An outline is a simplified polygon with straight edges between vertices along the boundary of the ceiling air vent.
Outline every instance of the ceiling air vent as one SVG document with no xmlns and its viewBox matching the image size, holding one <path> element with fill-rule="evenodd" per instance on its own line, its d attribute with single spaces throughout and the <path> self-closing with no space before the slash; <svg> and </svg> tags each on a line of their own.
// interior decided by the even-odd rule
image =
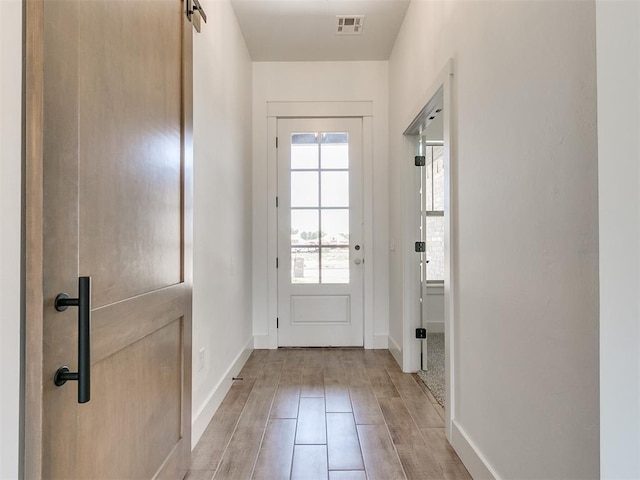
<svg viewBox="0 0 640 480">
<path fill-rule="evenodd" d="M 363 26 L 364 22 L 364 15 L 340 15 L 336 17 L 337 19 L 337 27 L 336 34 L 341 35 L 358 35 L 362 33 Z"/>
</svg>

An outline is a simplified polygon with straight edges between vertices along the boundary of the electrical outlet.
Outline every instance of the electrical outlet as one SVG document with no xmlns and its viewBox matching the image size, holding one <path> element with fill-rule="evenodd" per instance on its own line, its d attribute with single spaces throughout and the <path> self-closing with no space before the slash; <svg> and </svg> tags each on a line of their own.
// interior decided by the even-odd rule
<svg viewBox="0 0 640 480">
<path fill-rule="evenodd" d="M 205 364 L 205 347 L 202 347 L 198 352 L 197 367 L 197 371 L 200 372 L 204 370 Z"/>
</svg>

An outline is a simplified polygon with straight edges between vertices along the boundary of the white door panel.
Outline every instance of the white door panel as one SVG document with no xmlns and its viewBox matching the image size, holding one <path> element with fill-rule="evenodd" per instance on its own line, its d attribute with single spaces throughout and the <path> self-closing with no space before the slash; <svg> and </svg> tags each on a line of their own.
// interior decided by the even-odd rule
<svg viewBox="0 0 640 480">
<path fill-rule="evenodd" d="M 278 315 L 279 321 L 278 346 L 363 346 L 363 279 L 364 267 L 362 177 L 362 118 L 323 119 L 278 119 L 278 126 Z"/>
</svg>

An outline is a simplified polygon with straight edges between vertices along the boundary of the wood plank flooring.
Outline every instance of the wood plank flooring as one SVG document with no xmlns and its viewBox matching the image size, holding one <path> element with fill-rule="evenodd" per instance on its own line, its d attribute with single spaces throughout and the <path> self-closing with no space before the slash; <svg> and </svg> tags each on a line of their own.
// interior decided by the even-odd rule
<svg viewBox="0 0 640 480">
<path fill-rule="evenodd" d="M 193 452 L 187 480 L 295 480 L 363 480 L 428 479 L 467 480 L 471 478 L 444 435 L 444 412 L 415 375 L 403 374 L 388 350 L 338 349 L 304 349 L 255 350 L 234 383 Z"/>
</svg>

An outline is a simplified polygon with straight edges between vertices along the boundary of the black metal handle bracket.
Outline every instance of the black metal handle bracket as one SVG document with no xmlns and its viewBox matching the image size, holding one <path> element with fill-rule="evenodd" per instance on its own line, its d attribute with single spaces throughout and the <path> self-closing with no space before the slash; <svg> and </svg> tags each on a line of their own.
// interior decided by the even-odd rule
<svg viewBox="0 0 640 480">
<path fill-rule="evenodd" d="M 56 372 L 54 378 L 54 384 L 57 386 L 62 386 L 68 381 L 78 381 L 78 403 L 87 403 L 90 399 L 90 368 L 91 364 L 90 357 L 91 333 L 91 277 L 79 277 L 78 288 L 78 298 L 71 298 L 67 293 L 62 293 L 56 296 L 54 304 L 56 310 L 61 312 L 66 310 L 69 307 L 78 307 L 78 372 L 71 372 L 67 366 L 60 367 Z"/>
</svg>

